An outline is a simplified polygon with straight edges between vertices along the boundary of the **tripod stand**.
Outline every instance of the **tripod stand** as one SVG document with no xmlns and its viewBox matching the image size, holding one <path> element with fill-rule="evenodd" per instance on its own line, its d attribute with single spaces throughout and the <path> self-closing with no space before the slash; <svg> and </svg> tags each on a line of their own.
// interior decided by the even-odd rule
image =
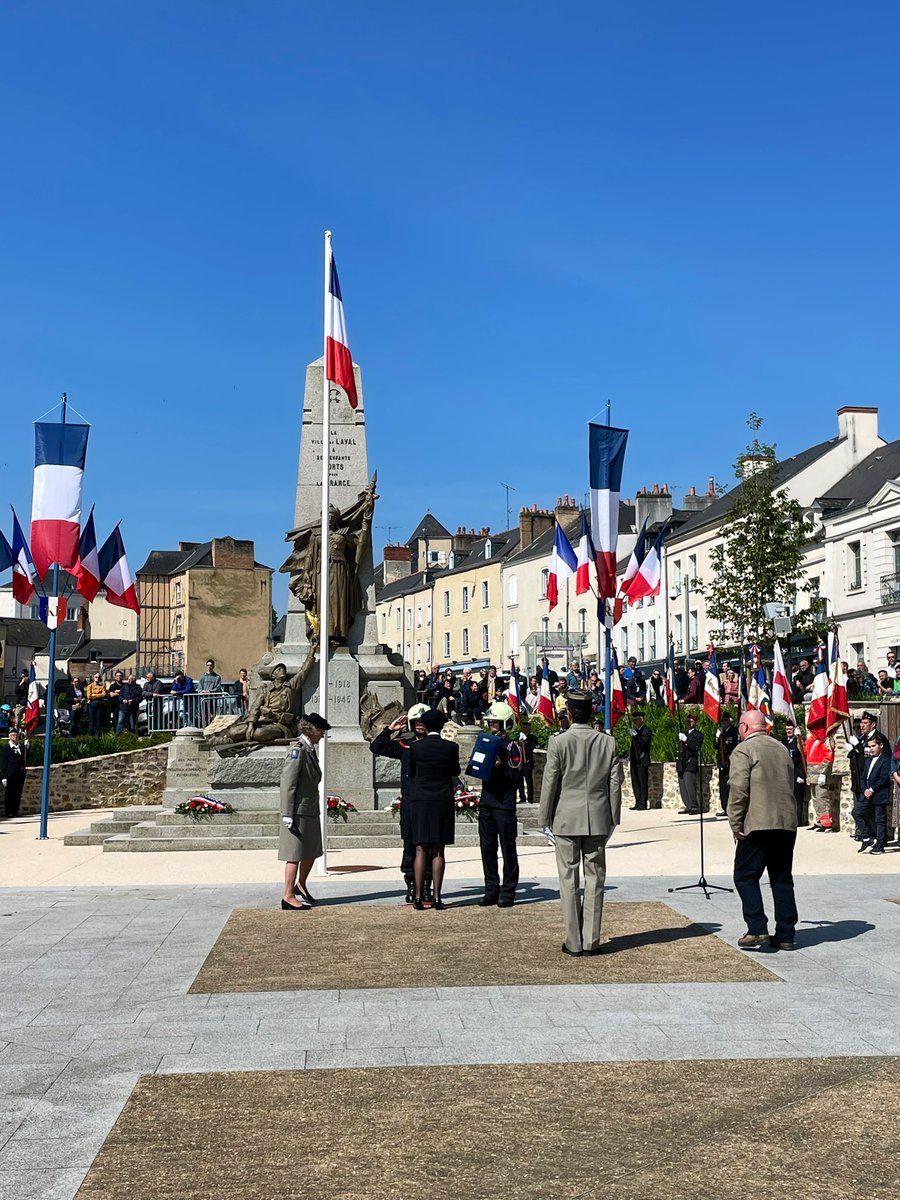
<svg viewBox="0 0 900 1200">
<path fill-rule="evenodd" d="M 710 900 L 710 892 L 715 890 L 733 893 L 733 888 L 720 885 L 709 884 L 705 876 L 704 814 L 702 787 L 702 778 L 701 787 L 699 823 L 700 867 L 699 880 L 693 884 L 667 888 L 669 893 L 678 892 L 688 890 L 702 889 L 706 899 Z"/>
</svg>

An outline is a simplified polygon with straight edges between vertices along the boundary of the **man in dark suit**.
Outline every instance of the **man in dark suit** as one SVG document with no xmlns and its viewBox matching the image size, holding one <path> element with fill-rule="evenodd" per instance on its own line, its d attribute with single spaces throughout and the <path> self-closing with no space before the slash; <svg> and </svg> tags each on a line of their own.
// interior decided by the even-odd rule
<svg viewBox="0 0 900 1200">
<path fill-rule="evenodd" d="M 500 701 L 495 701 L 484 717 L 488 731 L 501 742 L 489 777 L 483 781 L 478 810 L 478 826 L 485 890 L 480 906 L 510 907 L 514 904 L 516 887 L 519 879 L 519 867 L 516 844 L 517 830 L 516 800 L 524 763 L 524 752 L 508 737 L 515 727 L 515 715 L 510 706 Z M 502 882 L 498 868 L 498 846 L 503 858 Z"/>
<path fill-rule="evenodd" d="M 726 817 L 729 791 L 729 776 L 731 755 L 739 742 L 739 736 L 734 724 L 730 713 L 724 712 L 721 716 L 719 728 L 716 733 L 716 756 L 718 772 L 720 810 L 715 816 Z"/>
<path fill-rule="evenodd" d="M 26 778 L 26 752 L 24 747 L 20 745 L 18 731 L 10 729 L 8 736 L 8 744 L 0 756 L 0 780 L 5 788 L 4 805 L 4 817 L 17 817 L 19 814 L 21 798 Z"/>
<path fill-rule="evenodd" d="M 643 711 L 634 710 L 632 716 L 631 740 L 629 751 L 630 776 L 635 803 L 630 808 L 634 811 L 643 811 L 648 809 L 649 789 L 649 772 L 651 760 L 652 733 L 646 725 Z"/>
<path fill-rule="evenodd" d="M 703 741 L 702 734 L 698 728 L 696 713 L 687 714 L 687 731 L 678 733 L 679 743 L 676 758 L 676 770 L 683 807 L 678 815 L 695 815 L 701 813 L 700 764 L 700 756 Z"/>
<path fill-rule="evenodd" d="M 854 733 L 849 737 L 848 762 L 850 772 L 851 790 L 855 801 L 862 790 L 862 780 L 868 769 L 867 749 L 870 741 L 879 733 L 877 726 L 877 716 L 866 709 L 854 723 Z M 866 835 L 867 831 L 856 818 L 856 803 L 853 810 L 855 828 L 853 840 L 862 841 Z"/>
<path fill-rule="evenodd" d="M 374 756 L 388 758 L 400 762 L 400 831 L 403 842 L 403 851 L 400 869 L 407 886 L 406 903 L 412 904 L 415 896 L 415 843 L 413 839 L 409 803 L 409 747 L 426 736 L 426 728 L 421 718 L 428 709 L 427 704 L 421 703 L 411 707 L 408 714 L 400 716 L 390 725 L 381 730 L 370 744 L 370 751 Z M 430 901 L 431 882 L 429 865 L 426 875 L 425 898 Z"/>
<path fill-rule="evenodd" d="M 808 819 L 808 808 L 806 763 L 804 758 L 802 741 L 797 735 L 795 723 L 786 722 L 783 743 L 791 756 L 794 772 L 794 793 L 797 806 L 798 827 L 807 825 Z"/>
</svg>

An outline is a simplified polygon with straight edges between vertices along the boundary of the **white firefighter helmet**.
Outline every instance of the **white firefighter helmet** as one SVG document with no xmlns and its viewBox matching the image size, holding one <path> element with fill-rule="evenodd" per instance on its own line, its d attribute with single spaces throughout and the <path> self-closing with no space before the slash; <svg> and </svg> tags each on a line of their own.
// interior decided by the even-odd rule
<svg viewBox="0 0 900 1200">
<path fill-rule="evenodd" d="M 417 722 L 421 720 L 424 714 L 429 711 L 429 706 L 423 703 L 419 703 L 414 705 L 408 710 L 407 717 L 408 728 L 410 732 L 414 732 L 414 727 Z"/>
<path fill-rule="evenodd" d="M 517 722 L 515 713 L 511 706 L 502 701 L 494 701 L 484 715 L 483 720 L 485 724 L 492 722 L 500 722 L 505 733 L 509 735 L 515 730 Z"/>
</svg>

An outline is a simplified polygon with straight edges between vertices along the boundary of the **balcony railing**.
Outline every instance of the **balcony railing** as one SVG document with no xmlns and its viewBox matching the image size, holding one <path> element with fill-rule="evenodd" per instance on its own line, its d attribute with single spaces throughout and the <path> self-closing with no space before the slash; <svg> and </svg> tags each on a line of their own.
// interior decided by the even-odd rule
<svg viewBox="0 0 900 1200">
<path fill-rule="evenodd" d="M 882 576 L 880 581 L 881 603 L 883 605 L 900 604 L 900 571 L 889 575 Z"/>
</svg>

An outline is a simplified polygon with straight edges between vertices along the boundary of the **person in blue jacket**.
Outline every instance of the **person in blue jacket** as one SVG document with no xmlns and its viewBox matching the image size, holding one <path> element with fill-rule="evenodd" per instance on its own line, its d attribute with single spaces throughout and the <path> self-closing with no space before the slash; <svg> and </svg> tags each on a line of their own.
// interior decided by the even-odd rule
<svg viewBox="0 0 900 1200">
<path fill-rule="evenodd" d="M 889 743 L 882 733 L 876 731 L 870 736 L 866 749 L 867 760 L 861 769 L 860 790 L 854 812 L 854 816 L 863 832 L 863 838 L 858 852 L 869 852 L 873 854 L 884 854 L 887 837 L 888 811 L 891 801 L 891 781 L 892 757 Z"/>
</svg>

